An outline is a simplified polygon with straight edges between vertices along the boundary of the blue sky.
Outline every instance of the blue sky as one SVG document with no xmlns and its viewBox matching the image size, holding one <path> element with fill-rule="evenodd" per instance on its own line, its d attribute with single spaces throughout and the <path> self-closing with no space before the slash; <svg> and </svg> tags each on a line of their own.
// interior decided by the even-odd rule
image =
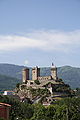
<svg viewBox="0 0 80 120">
<path fill-rule="evenodd" d="M 31 66 L 37 66 L 35 65 L 42 66 L 50 66 L 52 62 L 58 66 L 69 65 L 73 66 L 80 67 L 80 54 L 79 56 L 80 50 L 80 0 L 0 0 L 0 63 L 6 63 L 22 65 Z"/>
</svg>

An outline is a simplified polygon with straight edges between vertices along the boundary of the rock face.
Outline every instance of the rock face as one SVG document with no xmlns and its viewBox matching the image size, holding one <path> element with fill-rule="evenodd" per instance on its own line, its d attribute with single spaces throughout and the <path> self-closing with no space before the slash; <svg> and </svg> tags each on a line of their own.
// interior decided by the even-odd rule
<svg viewBox="0 0 80 120">
<path fill-rule="evenodd" d="M 54 101 L 57 100 L 61 99 L 62 97 L 66 97 L 71 95 L 71 90 L 69 86 L 69 85 L 62 83 L 56 84 L 49 82 L 45 82 L 44 85 L 44 87 L 40 87 L 39 85 L 39 87 L 35 87 L 34 89 L 33 85 L 31 88 L 31 86 L 27 87 L 26 84 L 22 84 L 19 89 L 17 93 L 19 97 L 20 97 L 22 101 L 27 98 L 32 102 L 30 103 L 36 103 L 41 102 L 39 103 L 44 103 L 48 104 L 49 102 L 49 104 Z"/>
</svg>

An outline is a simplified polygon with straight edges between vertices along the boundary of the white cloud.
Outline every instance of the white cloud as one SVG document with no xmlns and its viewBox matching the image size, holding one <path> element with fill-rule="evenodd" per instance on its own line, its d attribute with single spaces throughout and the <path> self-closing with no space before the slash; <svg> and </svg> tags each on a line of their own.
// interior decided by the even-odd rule
<svg viewBox="0 0 80 120">
<path fill-rule="evenodd" d="M 22 48 L 26 48 L 25 47 L 29 48 L 32 47 L 30 48 L 34 47 L 32 48 L 36 47 L 43 46 L 43 43 L 40 41 L 33 39 L 28 38 L 23 36 L 0 36 L 0 50 L 10 50 Z"/>
<path fill-rule="evenodd" d="M 75 46 L 78 46 L 79 48 L 80 44 L 80 30 L 78 30 L 70 32 L 63 32 L 51 30 L 47 31 L 36 31 L 29 33 L 28 32 L 25 36 L 13 35 L 8 35 L 4 36 L 0 35 L 0 51 L 3 50 L 15 50 L 23 48 L 36 48 L 44 50 L 59 50 L 63 51 L 61 50 L 67 51 L 75 48 Z"/>
</svg>

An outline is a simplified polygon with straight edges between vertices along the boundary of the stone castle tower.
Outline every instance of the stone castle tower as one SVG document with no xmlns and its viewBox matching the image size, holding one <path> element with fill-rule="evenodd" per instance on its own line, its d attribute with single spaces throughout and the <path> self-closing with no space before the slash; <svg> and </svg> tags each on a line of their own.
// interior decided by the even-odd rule
<svg viewBox="0 0 80 120">
<path fill-rule="evenodd" d="M 27 82 L 28 79 L 29 81 L 29 68 L 24 68 L 22 71 L 23 83 Z"/>
<path fill-rule="evenodd" d="M 40 68 L 38 68 L 37 66 L 33 68 L 32 71 L 32 80 L 37 80 L 38 78 L 39 76 L 40 78 Z"/>
<path fill-rule="evenodd" d="M 57 80 L 57 70 L 56 66 L 52 63 L 51 71 L 51 75 L 49 76 L 40 76 L 40 68 L 37 67 L 37 66 L 32 69 L 32 80 L 45 80 L 43 79 L 48 80 L 52 80 L 50 79 L 54 80 Z M 24 68 L 22 72 L 22 74 L 23 80 L 22 78 L 24 84 L 25 83 L 29 80 L 29 68 Z"/>
<path fill-rule="evenodd" d="M 57 70 L 56 66 L 52 63 L 51 71 L 51 75 L 52 79 L 57 80 Z"/>
</svg>

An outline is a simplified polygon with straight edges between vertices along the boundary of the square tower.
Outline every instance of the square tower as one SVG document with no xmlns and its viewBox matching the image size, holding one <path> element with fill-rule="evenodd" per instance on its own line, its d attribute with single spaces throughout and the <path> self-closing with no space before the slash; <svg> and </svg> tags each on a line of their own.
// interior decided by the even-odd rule
<svg viewBox="0 0 80 120">
<path fill-rule="evenodd" d="M 36 65 L 36 67 L 32 69 L 32 80 L 37 80 L 40 75 L 40 67 L 39 69 Z"/>
<path fill-rule="evenodd" d="M 56 66 L 52 64 L 51 71 L 51 75 L 52 79 L 57 80 L 57 70 Z"/>
</svg>

